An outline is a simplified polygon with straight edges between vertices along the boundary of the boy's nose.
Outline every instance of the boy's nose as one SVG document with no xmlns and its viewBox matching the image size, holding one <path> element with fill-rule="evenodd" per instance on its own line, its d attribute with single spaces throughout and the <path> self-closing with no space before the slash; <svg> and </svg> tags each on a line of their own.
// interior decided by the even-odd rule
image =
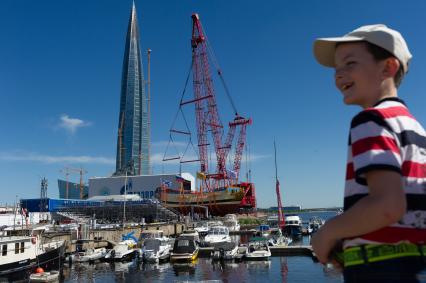
<svg viewBox="0 0 426 283">
<path fill-rule="evenodd" d="M 335 68 L 335 72 L 334 74 L 335 80 L 337 80 L 343 78 L 343 72 L 342 68 Z"/>
</svg>

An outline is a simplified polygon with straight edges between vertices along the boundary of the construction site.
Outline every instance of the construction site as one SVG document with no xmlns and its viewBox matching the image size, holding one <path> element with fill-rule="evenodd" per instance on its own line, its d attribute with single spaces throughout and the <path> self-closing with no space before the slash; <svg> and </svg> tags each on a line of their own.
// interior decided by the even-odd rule
<svg viewBox="0 0 426 283">
<path fill-rule="evenodd" d="M 192 15 L 191 47 L 192 51 L 191 63 L 175 116 L 169 131 L 169 139 L 162 161 L 166 162 L 173 161 L 179 165 L 179 173 L 175 174 L 152 175 L 150 156 L 151 147 L 150 142 L 150 58 L 151 50 L 148 50 L 148 80 L 144 83 L 139 47 L 131 45 L 130 41 L 135 40 L 139 45 L 139 37 L 135 11 L 133 7 L 129 21 L 129 33 L 127 34 L 118 128 L 116 170 L 112 176 L 90 178 L 88 186 L 84 181 L 85 169 L 66 167 L 61 171 L 65 176 L 65 180 L 57 180 L 61 199 L 49 199 L 49 212 L 73 219 L 83 221 L 94 218 L 100 223 L 121 223 L 125 221 L 140 222 L 142 218 L 147 222 L 178 219 L 179 214 L 185 215 L 196 213 L 206 216 L 211 215 L 223 216 L 228 213 L 253 212 L 256 208 L 256 198 L 255 187 L 251 180 L 251 172 L 246 163 L 246 174 L 240 173 L 244 152 L 246 162 L 251 158 L 247 152 L 247 126 L 251 125 L 252 120 L 241 115 L 228 89 L 222 72 L 197 14 Z M 226 127 L 222 122 L 212 77 L 216 75 L 221 83 L 232 112 L 224 117 L 233 117 Z M 22 206 L 34 211 L 40 211 L 40 203 L 46 202 L 42 197 L 37 205 L 37 200 L 22 200 Z M 194 179 L 190 173 L 181 173 L 181 167 L 189 163 L 199 163 Z M 186 149 L 182 152 L 177 151 L 175 142 L 186 143 Z M 79 182 L 70 181 L 70 174 L 79 174 Z M 187 121 L 192 121 L 196 128 L 193 134 Z M 190 107 L 194 107 L 193 118 L 187 117 Z M 138 195 L 139 199 L 128 200 L 127 195 Z M 192 96 L 188 93 L 192 76 Z M 144 89 L 145 84 L 149 90 L 147 96 Z M 134 88 L 127 88 L 129 80 Z M 140 79 L 133 82 L 135 76 Z M 140 133 L 135 136 L 128 133 Z M 104 196 L 103 200 L 95 199 Z M 134 70 L 128 66 L 135 66 Z"/>
</svg>

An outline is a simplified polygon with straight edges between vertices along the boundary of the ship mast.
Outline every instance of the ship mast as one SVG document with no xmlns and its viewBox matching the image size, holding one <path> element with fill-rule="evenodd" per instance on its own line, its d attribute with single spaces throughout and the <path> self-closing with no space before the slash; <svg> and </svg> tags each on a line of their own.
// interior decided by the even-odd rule
<svg viewBox="0 0 426 283">
<path fill-rule="evenodd" d="M 275 171 L 276 189 L 277 200 L 278 210 L 278 224 L 280 229 L 281 229 L 285 226 L 285 222 L 284 215 L 282 211 L 282 207 L 280 190 L 280 186 L 279 181 L 277 175 L 277 163 L 276 152 L 276 148 L 275 139 L 274 142 L 274 148 L 275 166 Z"/>
</svg>

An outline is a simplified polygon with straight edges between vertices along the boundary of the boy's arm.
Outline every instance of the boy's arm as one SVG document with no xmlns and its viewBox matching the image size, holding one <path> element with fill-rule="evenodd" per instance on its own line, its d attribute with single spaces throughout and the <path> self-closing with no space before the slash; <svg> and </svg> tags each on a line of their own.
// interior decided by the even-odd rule
<svg viewBox="0 0 426 283">
<path fill-rule="evenodd" d="M 333 248 L 340 239 L 353 237 L 369 233 L 394 223 L 400 220 L 406 212 L 406 199 L 403 188 L 401 175 L 397 172 L 385 170 L 375 170 L 366 173 L 366 178 L 369 189 L 369 194 L 360 200 L 349 209 L 342 214 L 326 222 L 319 231 L 315 233 L 312 239 L 312 246 L 316 255 L 321 263 L 327 263 L 329 260 L 329 254 Z"/>
</svg>

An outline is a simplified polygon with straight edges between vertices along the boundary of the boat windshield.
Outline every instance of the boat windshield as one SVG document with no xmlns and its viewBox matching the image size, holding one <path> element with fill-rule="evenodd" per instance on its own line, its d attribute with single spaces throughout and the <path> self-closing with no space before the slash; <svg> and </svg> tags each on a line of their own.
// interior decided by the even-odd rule
<svg viewBox="0 0 426 283">
<path fill-rule="evenodd" d="M 201 227 L 199 228 L 203 227 L 201 228 L 208 227 L 208 223 L 206 222 L 200 222 L 198 223 L 197 223 L 196 227 Z"/>
<path fill-rule="evenodd" d="M 140 238 L 141 240 L 150 239 L 160 238 L 163 237 L 163 232 L 157 231 L 143 231 L 142 233 L 141 231 Z"/>
<path fill-rule="evenodd" d="M 161 244 L 159 240 L 155 239 L 146 239 L 148 240 L 144 241 L 144 245 L 145 249 L 150 250 L 158 251 L 159 249 L 160 244 Z"/>
<path fill-rule="evenodd" d="M 227 228 L 226 227 L 222 227 L 217 226 L 210 228 L 208 234 L 213 235 L 225 235 L 229 234 L 229 232 Z"/>
</svg>

